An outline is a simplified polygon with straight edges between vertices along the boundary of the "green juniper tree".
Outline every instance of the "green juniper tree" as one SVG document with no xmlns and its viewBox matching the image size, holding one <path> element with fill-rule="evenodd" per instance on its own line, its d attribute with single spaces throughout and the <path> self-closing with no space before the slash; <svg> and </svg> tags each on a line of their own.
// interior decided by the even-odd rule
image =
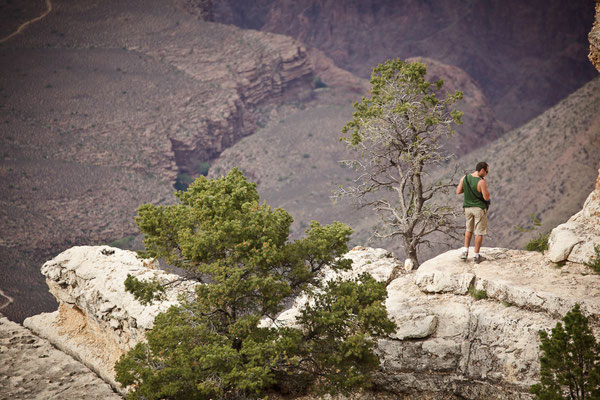
<svg viewBox="0 0 600 400">
<path fill-rule="evenodd" d="M 384 303 L 387 293 L 384 285 L 366 274 L 352 281 L 332 280 L 324 283 L 319 275 L 326 266 L 338 271 L 350 268 L 351 261 L 343 258 L 352 229 L 340 223 L 324 226 L 312 221 L 304 238 L 291 242 L 288 238 L 292 218 L 286 211 L 261 204 L 254 184 L 247 181 L 239 170 L 234 169 L 225 176 L 213 181 L 201 176 L 184 192 L 176 193 L 179 204 L 168 206 L 142 205 L 135 219 L 144 235 L 145 251 L 141 256 L 160 258 L 172 265 L 183 269 L 200 282 L 193 300 L 188 299 L 156 317 L 153 330 L 147 333 L 147 343 L 139 343 L 116 364 L 116 380 L 132 388 L 128 398 L 164 399 L 259 398 L 271 389 L 300 392 L 310 388 L 334 393 L 368 385 L 371 372 L 377 368 L 379 360 L 373 351 L 375 339 L 393 331 L 396 325 L 388 319 Z M 298 328 L 265 324 L 263 320 L 273 321 L 292 297 L 303 291 L 311 291 L 314 300 L 303 307 L 297 320 Z M 143 301 L 155 299 L 155 282 L 143 283 L 129 277 L 128 288 Z"/>
<path fill-rule="evenodd" d="M 550 335 L 544 331 L 539 332 L 541 341 L 540 348 L 542 352 L 540 360 L 540 383 L 532 386 L 531 391 L 538 400 L 568 400 L 600 399 L 600 348 L 589 325 L 588 318 L 581 313 L 580 307 L 578 303 L 563 318 L 564 325 L 558 322 Z"/>
<path fill-rule="evenodd" d="M 358 153 L 358 159 L 343 161 L 357 170 L 358 176 L 353 185 L 339 188 L 338 195 L 354 198 L 360 207 L 369 207 L 380 217 L 384 227 L 375 233 L 376 237 L 401 237 L 407 257 L 411 259 L 415 266 L 419 265 L 417 254 L 420 245 L 429 243 L 427 236 L 435 232 L 453 236 L 458 228 L 455 221 L 456 210 L 444 202 L 436 202 L 437 196 L 455 186 L 452 178 L 446 182 L 428 182 L 427 175 L 434 168 L 443 164 L 452 157 L 443 150 L 443 143 L 453 132 L 452 125 L 461 123 L 462 113 L 452 108 L 453 104 L 463 97 L 461 92 L 441 94 L 442 81 L 431 83 L 426 80 L 426 66 L 420 62 L 408 63 L 398 59 L 388 61 L 374 68 L 371 78 L 371 96 L 355 104 L 353 119 L 344 126 L 342 140 Z"/>
</svg>

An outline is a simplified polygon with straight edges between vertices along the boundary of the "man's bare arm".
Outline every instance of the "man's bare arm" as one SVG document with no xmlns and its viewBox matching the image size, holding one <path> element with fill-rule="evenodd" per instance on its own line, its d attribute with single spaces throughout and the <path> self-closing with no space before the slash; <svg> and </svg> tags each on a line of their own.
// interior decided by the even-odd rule
<svg viewBox="0 0 600 400">
<path fill-rule="evenodd" d="M 480 191 L 483 197 L 486 201 L 490 200 L 490 194 L 487 188 L 487 184 L 485 180 L 483 179 L 481 179 L 478 185 L 479 186 L 478 188 Z"/>
<path fill-rule="evenodd" d="M 463 182 L 464 176 L 460 181 L 458 185 L 456 190 L 456 194 L 462 194 L 463 192 Z"/>
</svg>

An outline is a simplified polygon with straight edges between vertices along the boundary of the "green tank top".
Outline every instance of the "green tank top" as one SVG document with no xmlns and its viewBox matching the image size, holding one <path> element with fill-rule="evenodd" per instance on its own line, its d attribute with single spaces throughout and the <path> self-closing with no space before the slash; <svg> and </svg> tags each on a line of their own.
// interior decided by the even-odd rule
<svg viewBox="0 0 600 400">
<path fill-rule="evenodd" d="M 467 174 L 463 180 L 463 194 L 464 192 L 463 208 L 474 207 L 478 207 L 486 210 L 486 206 L 484 202 L 475 196 L 475 194 L 479 194 L 482 198 L 482 194 L 477 190 L 477 186 L 481 178 L 477 177 Z M 467 183 L 471 189 L 471 191 L 464 187 Z"/>
</svg>

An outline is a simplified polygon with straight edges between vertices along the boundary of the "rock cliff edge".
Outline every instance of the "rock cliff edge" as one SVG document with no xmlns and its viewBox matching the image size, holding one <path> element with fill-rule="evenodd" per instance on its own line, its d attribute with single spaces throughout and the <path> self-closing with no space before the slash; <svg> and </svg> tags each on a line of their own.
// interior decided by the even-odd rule
<svg viewBox="0 0 600 400">
<path fill-rule="evenodd" d="M 600 243 L 600 183 L 585 202 L 583 210 L 553 231 L 550 250 L 544 255 L 534 252 L 496 248 L 482 248 L 484 260 L 481 264 L 460 260 L 458 250 L 449 251 L 425 262 L 417 271 L 404 271 L 400 262 L 385 250 L 357 247 L 346 255 L 354 261 L 351 275 L 367 270 L 379 281 L 389 281 L 392 274 L 396 274 L 388 286 L 387 309 L 399 327 L 391 338 L 378 342 L 383 367 L 376 377 L 376 389 L 398 396 L 410 395 L 412 399 L 424 398 L 499 399 L 530 399 L 529 386 L 539 380 L 539 330 L 550 330 L 576 302 L 591 319 L 596 330 L 600 329 L 600 277 L 582 263 L 589 254 L 587 244 Z M 82 361 L 115 387 L 113 365 L 116 360 L 142 338 L 147 329 L 151 329 L 154 316 L 176 302 L 179 295 L 192 293 L 194 284 L 154 268 L 152 261 L 138 259 L 133 252 L 103 247 L 74 247 L 46 263 L 42 269 L 51 291 L 60 303 L 58 312 L 30 317 L 23 324 Z M 152 306 L 143 306 L 123 289 L 127 273 L 142 279 L 156 278 L 162 282 L 177 282 L 169 286 L 165 300 Z M 578 237 L 578 241 L 563 259 L 552 258 L 567 243 L 560 235 L 567 230 Z M 276 323 L 293 323 L 295 306 L 280 315 Z M 477 300 L 469 294 L 474 290 L 485 291 L 484 299 Z"/>
</svg>

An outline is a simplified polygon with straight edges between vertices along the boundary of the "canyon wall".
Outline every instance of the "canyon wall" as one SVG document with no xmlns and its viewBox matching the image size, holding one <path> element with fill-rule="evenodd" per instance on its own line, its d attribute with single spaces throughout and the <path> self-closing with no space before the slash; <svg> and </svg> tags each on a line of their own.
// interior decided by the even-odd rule
<svg viewBox="0 0 600 400">
<path fill-rule="evenodd" d="M 468 1 L 371 0 L 356 2 L 346 2 L 334 0 L 261 0 L 250 9 L 243 0 L 224 0 L 214 3 L 215 20 L 243 27 L 284 34 L 298 39 L 310 46 L 324 51 L 337 65 L 363 77 L 368 77 L 373 66 L 390 58 L 428 57 L 463 69 L 482 87 L 500 121 L 514 129 L 546 110 L 597 75 L 586 59 L 588 48 L 587 36 L 593 20 L 593 0 L 570 2 L 559 0 L 536 0 L 524 2 L 518 0 Z"/>
<path fill-rule="evenodd" d="M 16 301 L 1 310 L 11 319 L 20 322 L 22 318 L 55 308 L 39 272 L 39 263 L 76 244 L 97 244 L 131 240 L 138 231 L 134 220 L 135 210 L 143 203 L 164 204 L 173 202 L 177 176 L 195 177 L 221 152 L 266 123 L 271 117 L 271 111 L 281 107 L 297 107 L 313 94 L 314 69 L 306 47 L 292 38 L 266 32 L 252 31 L 205 21 L 191 14 L 177 1 L 78 1 L 52 0 L 52 12 L 0 46 L 0 121 L 0 226 L 0 276 L 5 277 L 0 285 Z"/>
</svg>

